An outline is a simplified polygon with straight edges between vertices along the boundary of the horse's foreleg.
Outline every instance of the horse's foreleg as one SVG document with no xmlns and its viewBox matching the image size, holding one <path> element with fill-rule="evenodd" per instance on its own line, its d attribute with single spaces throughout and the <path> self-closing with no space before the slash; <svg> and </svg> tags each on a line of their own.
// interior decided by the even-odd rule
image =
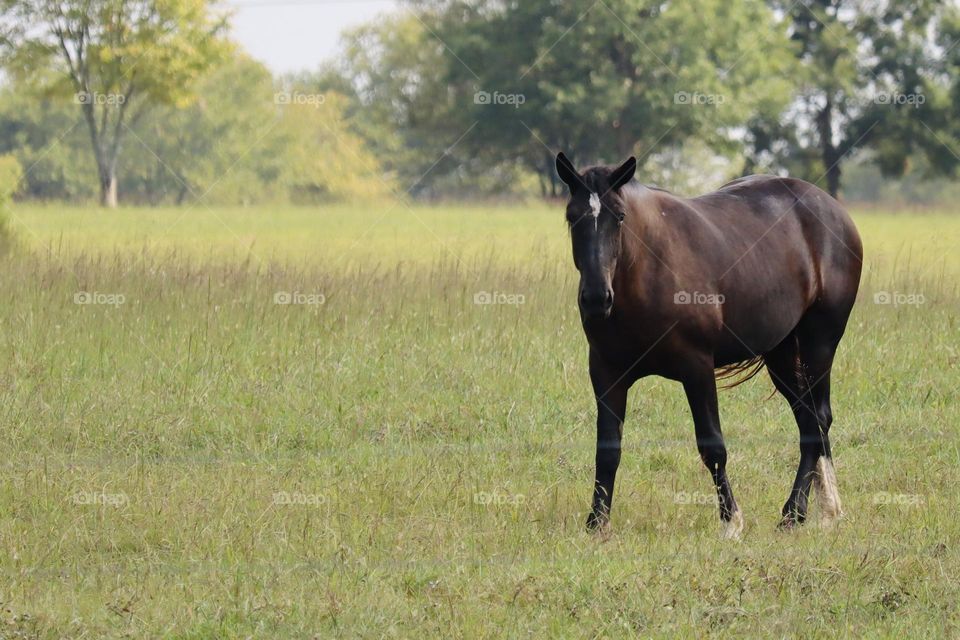
<svg viewBox="0 0 960 640">
<path fill-rule="evenodd" d="M 597 423 L 596 472 L 591 512 L 587 519 L 587 527 L 592 530 L 601 528 L 608 524 L 612 502 L 615 479 L 621 456 L 622 429 L 626 408 L 628 385 L 618 380 L 591 356 L 590 373 L 597 404 Z"/>
<path fill-rule="evenodd" d="M 712 366 L 705 366 L 702 370 L 683 381 L 684 388 L 693 417 L 698 449 L 703 463 L 710 470 L 718 498 L 720 518 L 725 524 L 724 537 L 733 538 L 739 537 L 743 524 L 742 515 L 735 501 L 726 473 L 727 453 L 720 427 L 716 383 Z"/>
</svg>

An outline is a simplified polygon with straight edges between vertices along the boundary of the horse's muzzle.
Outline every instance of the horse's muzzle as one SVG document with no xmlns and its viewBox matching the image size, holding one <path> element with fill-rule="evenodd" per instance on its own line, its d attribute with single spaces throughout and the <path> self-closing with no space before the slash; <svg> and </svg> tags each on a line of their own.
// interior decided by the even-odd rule
<svg viewBox="0 0 960 640">
<path fill-rule="evenodd" d="M 613 304 L 613 292 L 608 286 L 602 289 L 590 290 L 583 290 L 579 297 L 579 306 L 583 318 L 592 320 L 608 318 L 612 312 Z"/>
</svg>

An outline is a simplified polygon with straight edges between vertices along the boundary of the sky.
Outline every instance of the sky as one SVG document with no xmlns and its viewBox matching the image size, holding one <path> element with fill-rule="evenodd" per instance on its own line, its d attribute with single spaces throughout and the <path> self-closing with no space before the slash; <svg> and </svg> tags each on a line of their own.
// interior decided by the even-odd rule
<svg viewBox="0 0 960 640">
<path fill-rule="evenodd" d="M 344 30 L 363 23 L 382 13 L 397 10 L 400 6 L 398 0 L 226 0 L 225 4 L 233 10 L 232 35 L 252 56 L 264 63 L 273 71 L 281 73 L 316 69 L 321 62 L 337 53 L 340 35 Z"/>
</svg>

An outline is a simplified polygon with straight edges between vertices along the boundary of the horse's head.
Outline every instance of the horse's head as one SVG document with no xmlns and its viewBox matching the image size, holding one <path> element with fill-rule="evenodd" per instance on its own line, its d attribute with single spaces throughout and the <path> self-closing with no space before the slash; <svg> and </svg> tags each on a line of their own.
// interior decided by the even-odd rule
<svg viewBox="0 0 960 640">
<path fill-rule="evenodd" d="M 580 274 L 578 301 L 583 320 L 608 318 L 612 311 L 614 301 L 613 278 L 622 247 L 621 228 L 626 212 L 620 189 L 633 178 L 637 161 L 633 156 L 617 168 L 596 167 L 579 174 L 565 154 L 559 153 L 556 159 L 556 167 L 560 178 L 570 188 L 570 198 L 565 212 L 571 235 L 574 263 Z"/>
</svg>

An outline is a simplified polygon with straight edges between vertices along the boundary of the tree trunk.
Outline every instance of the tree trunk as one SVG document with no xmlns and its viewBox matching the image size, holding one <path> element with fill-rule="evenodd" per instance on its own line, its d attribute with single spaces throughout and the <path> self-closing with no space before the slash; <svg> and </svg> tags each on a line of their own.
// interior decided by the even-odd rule
<svg viewBox="0 0 960 640">
<path fill-rule="evenodd" d="M 107 208 L 117 208 L 117 179 L 115 171 L 108 168 L 101 169 L 100 184 L 100 205 Z"/>
<path fill-rule="evenodd" d="M 98 171 L 101 207 L 114 208 L 118 205 L 117 190 L 117 168 L 124 128 L 124 116 L 133 92 L 132 82 L 126 91 L 124 100 L 118 107 L 117 116 L 112 126 L 112 140 L 108 130 L 110 105 L 104 105 L 100 125 L 98 126 L 94 105 L 90 100 L 82 102 L 81 106 L 88 128 Z M 78 81 L 75 85 L 85 93 L 90 94 L 86 90 L 87 84 Z"/>
<path fill-rule="evenodd" d="M 543 157 L 543 164 L 538 163 L 533 163 L 537 177 L 540 190 L 541 198 L 546 198 L 548 194 L 547 185 L 548 178 L 551 168 L 549 160 L 552 160 L 551 154 L 545 154 Z"/>
<path fill-rule="evenodd" d="M 834 198 L 838 198 L 838 195 L 840 186 L 841 170 L 838 164 L 834 164 L 828 169 L 826 179 L 827 177 L 827 189 L 829 194 Z"/>
<path fill-rule="evenodd" d="M 824 167 L 828 193 L 835 198 L 838 198 L 841 176 L 841 169 L 840 165 L 842 156 L 833 142 L 832 121 L 832 98 L 828 92 L 824 106 L 817 114 L 816 121 L 820 140 L 821 156 Z"/>
<path fill-rule="evenodd" d="M 101 207 L 116 208 L 117 201 L 116 154 L 109 158 L 103 138 L 103 132 L 97 125 L 92 104 L 86 102 L 81 105 L 87 123 L 92 146 L 97 166 L 99 182 L 99 199 Z"/>
</svg>

